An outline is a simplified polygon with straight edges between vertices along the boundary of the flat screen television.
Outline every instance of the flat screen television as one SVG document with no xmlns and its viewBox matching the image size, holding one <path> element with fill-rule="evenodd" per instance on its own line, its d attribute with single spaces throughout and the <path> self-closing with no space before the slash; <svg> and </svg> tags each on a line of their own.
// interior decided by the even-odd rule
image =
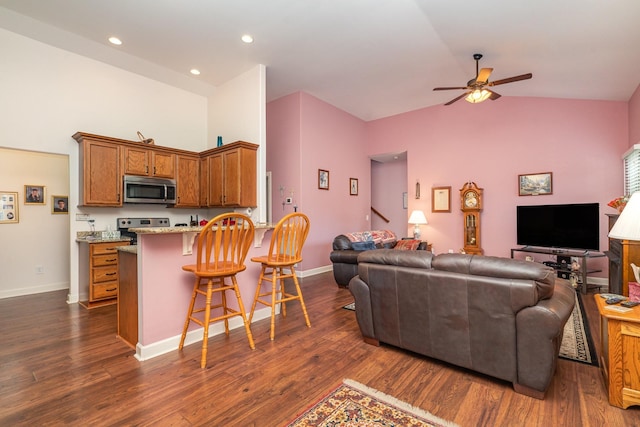
<svg viewBox="0 0 640 427">
<path fill-rule="evenodd" d="M 580 204 L 537 205 L 525 206 L 517 206 L 517 245 L 556 248 L 592 250 L 599 250 L 599 203 L 594 203 Z"/>
</svg>

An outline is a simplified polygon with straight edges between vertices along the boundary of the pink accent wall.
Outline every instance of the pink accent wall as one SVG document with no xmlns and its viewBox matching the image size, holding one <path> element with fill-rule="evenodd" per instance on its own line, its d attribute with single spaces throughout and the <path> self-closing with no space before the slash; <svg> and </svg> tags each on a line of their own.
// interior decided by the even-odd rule
<svg viewBox="0 0 640 427">
<path fill-rule="evenodd" d="M 640 144 L 640 84 L 636 89 L 634 93 L 629 101 L 629 146 L 636 144 Z"/>
<path fill-rule="evenodd" d="M 369 221 L 364 217 L 370 214 L 370 162 L 366 154 L 365 122 L 305 93 L 294 93 L 267 104 L 267 171 L 272 171 L 274 196 L 273 207 L 273 222 L 294 210 L 291 206 L 286 206 L 283 212 L 279 189 L 280 185 L 295 189 L 295 197 L 299 211 L 308 215 L 311 222 L 310 232 L 303 250 L 302 271 L 330 265 L 329 255 L 334 237 L 345 232 L 369 229 Z M 328 170 L 330 174 L 329 190 L 318 190 L 318 169 Z M 351 177 L 359 179 L 359 196 L 349 196 L 349 181 Z"/>
<path fill-rule="evenodd" d="M 267 104 L 268 171 L 284 167 L 276 161 L 283 151 L 296 150 L 294 132 L 299 132 L 300 162 L 298 181 L 301 189 L 301 209 L 312 218 L 311 247 L 305 253 L 304 270 L 327 265 L 333 237 L 339 233 L 368 229 L 371 222 L 364 220 L 370 209 L 370 155 L 407 151 L 408 210 L 423 209 L 430 223 L 422 228 L 422 237 L 434 245 L 436 253 L 462 248 L 462 220 L 458 190 L 470 179 L 484 189 L 484 209 L 482 213 L 481 243 L 486 255 L 510 256 L 509 249 L 516 246 L 516 206 L 522 204 L 543 204 L 599 202 L 602 214 L 600 229 L 601 251 L 607 248 L 607 225 L 605 213 L 615 213 L 606 203 L 622 192 L 622 168 L 620 156 L 629 146 L 630 132 L 640 132 L 639 113 L 640 96 L 637 92 L 630 103 L 620 102 L 534 98 L 504 97 L 498 101 L 472 105 L 462 101 L 450 106 L 435 106 L 365 123 L 307 94 L 297 93 Z M 553 195 L 518 197 L 518 174 L 553 172 Z M 431 213 L 431 190 L 432 186 L 452 186 L 452 213 Z M 328 169 L 331 173 L 330 191 L 317 190 L 317 168 Z M 356 198 L 348 196 L 348 177 L 360 178 L 360 195 Z M 418 179 L 421 184 L 421 198 L 415 200 L 412 189 Z M 598 260 L 603 269 L 602 276 L 606 276 L 606 259 Z M 634 117 L 633 130 L 629 123 L 630 114 Z"/>
</svg>

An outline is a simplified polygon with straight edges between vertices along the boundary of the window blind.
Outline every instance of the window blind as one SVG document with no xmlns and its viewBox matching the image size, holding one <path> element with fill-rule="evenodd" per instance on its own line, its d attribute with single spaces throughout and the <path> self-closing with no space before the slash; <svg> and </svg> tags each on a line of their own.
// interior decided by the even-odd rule
<svg viewBox="0 0 640 427">
<path fill-rule="evenodd" d="M 624 165 L 624 195 L 630 195 L 637 191 L 640 191 L 640 144 L 635 144 L 631 149 L 626 152 L 623 157 Z"/>
</svg>

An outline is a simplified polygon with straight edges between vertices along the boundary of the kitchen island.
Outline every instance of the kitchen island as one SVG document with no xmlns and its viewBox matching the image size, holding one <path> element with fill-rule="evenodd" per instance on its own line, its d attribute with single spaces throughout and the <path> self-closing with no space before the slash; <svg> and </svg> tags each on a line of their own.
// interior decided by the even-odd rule
<svg viewBox="0 0 640 427">
<path fill-rule="evenodd" d="M 137 326 L 136 359 L 143 361 L 171 351 L 177 350 L 181 336 L 194 285 L 194 275 L 182 270 L 183 265 L 196 263 L 196 238 L 202 227 L 153 227 L 149 228 L 132 228 L 128 230 L 137 233 L 136 285 L 137 293 L 119 296 L 124 299 L 118 302 L 124 307 L 131 307 L 133 296 L 137 296 Z M 251 257 L 263 255 L 269 250 L 261 245 L 266 232 L 273 229 L 272 225 L 257 224 L 254 245 L 250 249 L 245 262 L 247 269 L 236 276 L 246 310 L 250 310 L 261 269 L 260 265 L 250 261 Z M 185 340 L 186 345 L 202 340 L 202 328 L 192 324 Z M 270 316 L 270 309 L 267 307 L 256 311 L 252 320 L 256 321 Z M 224 327 L 221 323 L 211 325 L 209 331 L 210 337 L 224 332 Z M 239 317 L 230 320 L 230 329 L 235 329 L 244 325 Z M 122 322 L 130 324 L 132 313 L 122 318 Z M 132 286 L 129 282 L 127 288 Z"/>
</svg>

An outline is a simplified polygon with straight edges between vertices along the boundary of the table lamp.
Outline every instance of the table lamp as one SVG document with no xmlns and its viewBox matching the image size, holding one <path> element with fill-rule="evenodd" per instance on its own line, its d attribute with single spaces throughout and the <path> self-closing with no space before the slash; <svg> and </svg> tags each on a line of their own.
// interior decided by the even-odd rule
<svg viewBox="0 0 640 427">
<path fill-rule="evenodd" d="M 409 224 L 414 224 L 414 230 L 413 234 L 415 239 L 420 239 L 421 235 L 420 225 L 428 223 L 423 211 L 419 210 L 413 210 L 410 216 L 409 220 Z"/>
</svg>

